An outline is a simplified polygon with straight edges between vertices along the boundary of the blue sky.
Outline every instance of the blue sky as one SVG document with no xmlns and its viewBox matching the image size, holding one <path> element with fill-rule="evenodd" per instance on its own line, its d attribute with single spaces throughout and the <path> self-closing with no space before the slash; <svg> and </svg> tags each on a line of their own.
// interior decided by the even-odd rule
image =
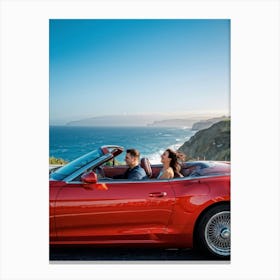
<svg viewBox="0 0 280 280">
<path fill-rule="evenodd" d="M 192 112 L 222 112 L 229 113 L 230 87 L 230 20 L 104 20 L 50 20 L 50 47 L 49 52 L 50 66 L 50 121 L 52 125 L 79 119 L 107 115 L 166 114 L 174 117 Z"/>
</svg>

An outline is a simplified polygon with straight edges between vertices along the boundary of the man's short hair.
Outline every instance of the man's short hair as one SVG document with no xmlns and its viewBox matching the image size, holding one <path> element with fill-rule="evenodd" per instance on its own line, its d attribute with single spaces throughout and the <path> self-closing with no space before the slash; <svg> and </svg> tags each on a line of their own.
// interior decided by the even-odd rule
<svg viewBox="0 0 280 280">
<path fill-rule="evenodd" d="M 128 153 L 132 156 L 139 159 L 140 158 L 140 154 L 138 150 L 134 149 L 128 149 L 127 148 L 126 153 Z"/>
</svg>

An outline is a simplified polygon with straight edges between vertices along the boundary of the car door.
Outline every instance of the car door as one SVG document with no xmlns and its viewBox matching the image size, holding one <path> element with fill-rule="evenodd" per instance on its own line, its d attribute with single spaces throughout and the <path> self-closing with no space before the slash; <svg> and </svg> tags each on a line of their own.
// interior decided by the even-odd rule
<svg viewBox="0 0 280 280">
<path fill-rule="evenodd" d="M 174 193 L 168 181 L 169 180 L 151 180 L 139 181 L 117 180 L 110 180 L 90 186 L 80 182 L 67 183 L 59 192 L 56 199 L 55 220 L 58 239 L 65 242 L 91 243 L 114 242 L 132 242 L 136 240 L 156 241 L 164 231 L 170 218 L 175 201 Z"/>
<path fill-rule="evenodd" d="M 58 195 L 59 191 L 65 184 L 64 182 L 56 181 L 50 181 L 49 186 L 50 186 L 49 191 L 49 234 L 50 242 L 54 242 L 58 239 L 57 238 L 55 223 L 55 208 L 57 193 Z"/>
</svg>

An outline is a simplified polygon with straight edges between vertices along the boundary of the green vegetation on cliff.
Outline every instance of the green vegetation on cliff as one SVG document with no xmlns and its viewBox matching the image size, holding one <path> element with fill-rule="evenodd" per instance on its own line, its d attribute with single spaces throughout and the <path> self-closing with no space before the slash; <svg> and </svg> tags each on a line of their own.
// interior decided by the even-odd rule
<svg viewBox="0 0 280 280">
<path fill-rule="evenodd" d="M 49 159 L 49 164 L 59 164 L 63 165 L 69 163 L 63 159 L 59 158 L 51 157 Z"/>
<path fill-rule="evenodd" d="M 188 160 L 194 160 L 198 159 L 205 160 L 225 160 L 230 161 L 230 120 L 225 120 L 214 124 L 210 127 L 206 129 L 200 130 L 179 148 L 179 152 L 180 151 L 186 154 Z"/>
</svg>

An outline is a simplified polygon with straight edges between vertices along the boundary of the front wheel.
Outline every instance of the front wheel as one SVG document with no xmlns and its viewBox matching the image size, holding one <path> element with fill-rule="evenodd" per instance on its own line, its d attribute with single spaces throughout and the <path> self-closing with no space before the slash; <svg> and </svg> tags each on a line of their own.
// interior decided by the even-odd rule
<svg viewBox="0 0 280 280">
<path fill-rule="evenodd" d="M 195 238 L 197 247 L 205 252 L 210 253 L 210 254 L 223 259 L 228 259 L 230 256 L 230 246 L 231 242 L 230 235 L 230 205 L 217 205 L 206 212 L 199 221 L 197 229 L 195 233 Z"/>
</svg>

